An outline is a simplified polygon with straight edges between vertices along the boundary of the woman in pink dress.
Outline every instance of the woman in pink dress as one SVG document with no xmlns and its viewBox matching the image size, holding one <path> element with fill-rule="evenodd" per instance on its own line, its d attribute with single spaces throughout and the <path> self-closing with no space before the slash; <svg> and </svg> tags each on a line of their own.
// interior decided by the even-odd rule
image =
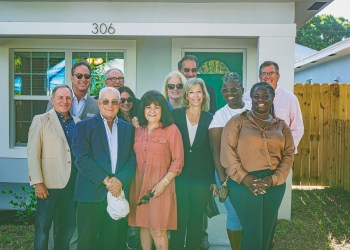
<svg viewBox="0 0 350 250">
<path fill-rule="evenodd" d="M 165 98 L 157 91 L 147 91 L 141 99 L 139 114 L 139 123 L 140 127 L 136 128 L 134 148 L 137 162 L 136 175 L 131 187 L 130 196 L 130 204 L 129 225 L 132 226 L 140 227 L 142 249 L 149 250 L 152 248 L 153 241 L 157 249 L 168 249 L 168 243 L 167 230 L 177 230 L 177 208 L 175 186 L 174 178 L 180 173 L 184 163 L 184 156 L 182 138 L 179 130 L 173 123 L 173 119 L 169 109 Z"/>
</svg>

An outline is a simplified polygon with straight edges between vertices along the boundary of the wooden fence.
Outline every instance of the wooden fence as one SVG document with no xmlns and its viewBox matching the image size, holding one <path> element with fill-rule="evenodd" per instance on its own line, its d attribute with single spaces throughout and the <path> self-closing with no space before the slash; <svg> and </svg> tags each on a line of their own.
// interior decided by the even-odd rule
<svg viewBox="0 0 350 250">
<path fill-rule="evenodd" d="M 299 100 L 303 116 L 305 130 L 304 135 L 298 147 L 298 153 L 295 158 L 293 176 L 293 184 L 298 185 L 327 185 L 341 187 L 350 192 L 350 152 L 349 148 L 350 132 L 350 84 L 295 84 L 294 91 Z"/>
</svg>

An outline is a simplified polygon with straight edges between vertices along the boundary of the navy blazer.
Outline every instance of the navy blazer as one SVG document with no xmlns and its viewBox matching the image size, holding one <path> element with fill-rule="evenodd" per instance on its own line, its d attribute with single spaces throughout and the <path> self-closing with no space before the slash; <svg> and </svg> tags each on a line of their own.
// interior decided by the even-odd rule
<svg viewBox="0 0 350 250">
<path fill-rule="evenodd" d="M 175 123 L 181 132 L 183 141 L 185 158 L 184 162 L 184 166 L 180 175 L 176 177 L 176 181 L 191 181 L 195 180 L 202 183 L 207 184 L 215 184 L 215 169 L 209 142 L 209 136 L 208 129 L 213 117 L 211 113 L 202 111 L 200 117 L 195 137 L 195 138 L 191 147 L 190 143 L 187 124 L 186 117 L 186 110 L 183 108 L 173 109 L 172 112 Z"/>
<path fill-rule="evenodd" d="M 76 134 L 73 139 L 72 148 L 73 153 L 76 159 L 75 163 L 78 170 L 75 188 L 75 200 L 79 202 L 99 202 L 105 200 L 108 191 L 102 181 L 108 176 L 115 176 L 122 182 L 124 191 L 128 198 L 130 184 L 135 174 L 136 166 L 136 161 L 133 148 L 134 140 L 134 129 L 130 124 L 118 118 L 118 156 L 117 160 L 116 173 L 113 175 L 111 165 L 109 148 L 104 124 L 101 115 L 99 114 L 91 118 L 89 118 L 77 123 L 76 130 Z"/>
</svg>

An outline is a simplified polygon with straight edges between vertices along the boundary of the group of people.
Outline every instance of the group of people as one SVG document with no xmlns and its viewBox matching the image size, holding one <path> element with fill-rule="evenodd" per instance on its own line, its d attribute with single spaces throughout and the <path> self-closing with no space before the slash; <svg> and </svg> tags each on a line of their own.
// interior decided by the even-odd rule
<svg viewBox="0 0 350 250">
<path fill-rule="evenodd" d="M 88 63 L 81 61 L 74 64 L 71 72 L 72 90 L 66 85 L 57 86 L 53 91 L 47 112 L 34 117 L 29 131 L 28 150 L 29 180 L 38 197 L 34 249 L 49 249 L 50 237 L 53 242 L 51 249 L 127 249 L 127 245 L 135 243 L 137 237 L 130 243 L 128 238 L 139 233 L 142 249 L 197 249 L 205 236 L 205 207 L 209 199 L 217 194 L 218 186 L 228 184 L 230 197 L 225 202 L 227 213 L 227 232 L 232 249 L 271 249 L 277 220 L 277 213 L 284 194 L 286 178 L 292 166 L 294 153 L 303 133 L 301 114 L 297 99 L 293 94 L 277 86 L 280 71 L 276 63 L 269 61 L 261 65 L 259 74 L 260 82 L 254 85 L 249 93 L 250 100 L 245 100 L 241 77 L 235 72 L 226 73 L 223 78 L 221 93 L 228 104 L 216 111 L 215 90 L 198 77 L 197 57 L 187 55 L 179 62 L 178 71 L 171 72 L 164 79 L 163 94 L 154 90 L 148 91 L 138 100 L 130 88 L 124 85 L 124 75 L 120 69 L 109 69 L 105 75 L 105 88 L 101 89 L 98 97 L 89 96 L 91 69 Z M 115 220 L 107 212 L 107 194 L 117 198 L 124 194 L 129 203 L 130 211 L 127 217 Z M 283 105 L 277 107 L 276 100 L 282 94 Z"/>
</svg>

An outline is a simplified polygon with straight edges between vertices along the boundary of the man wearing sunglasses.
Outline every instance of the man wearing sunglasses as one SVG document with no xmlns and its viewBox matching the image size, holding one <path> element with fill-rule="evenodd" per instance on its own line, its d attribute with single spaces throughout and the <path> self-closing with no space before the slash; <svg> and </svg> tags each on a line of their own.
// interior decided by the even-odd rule
<svg viewBox="0 0 350 250">
<path fill-rule="evenodd" d="M 134 132 L 132 125 L 125 121 L 117 118 L 120 102 L 120 95 L 119 91 L 112 87 L 106 87 L 100 90 L 98 101 L 99 113 L 93 117 L 77 123 L 76 136 L 73 137 L 72 149 L 76 160 L 76 165 L 78 170 L 75 188 L 75 199 L 78 203 L 77 208 L 78 250 L 111 249 L 126 249 L 127 226 L 127 222 L 125 218 L 117 220 L 113 220 L 106 211 L 107 205 L 107 194 L 108 190 L 114 197 L 119 197 L 123 190 L 128 200 L 129 186 L 135 174 L 136 164 L 135 155 L 133 150 Z"/>
<path fill-rule="evenodd" d="M 93 116 L 98 113 L 98 107 L 96 101 L 93 97 L 89 95 L 88 91 L 90 87 L 91 75 L 91 68 L 89 64 L 85 61 L 80 61 L 75 63 L 72 67 L 71 72 L 70 79 L 72 83 L 73 97 L 72 106 L 70 110 L 71 114 L 76 117 L 80 118 L 82 120 Z M 47 107 L 47 111 L 53 107 L 50 101 Z"/>
<path fill-rule="evenodd" d="M 192 55 L 185 55 L 178 63 L 178 70 L 188 79 L 197 77 L 198 71 L 198 60 L 196 56 Z M 210 99 L 210 107 L 209 112 L 213 113 L 214 114 L 216 112 L 217 108 L 216 100 L 215 89 L 206 83 L 205 83 Z"/>
</svg>

